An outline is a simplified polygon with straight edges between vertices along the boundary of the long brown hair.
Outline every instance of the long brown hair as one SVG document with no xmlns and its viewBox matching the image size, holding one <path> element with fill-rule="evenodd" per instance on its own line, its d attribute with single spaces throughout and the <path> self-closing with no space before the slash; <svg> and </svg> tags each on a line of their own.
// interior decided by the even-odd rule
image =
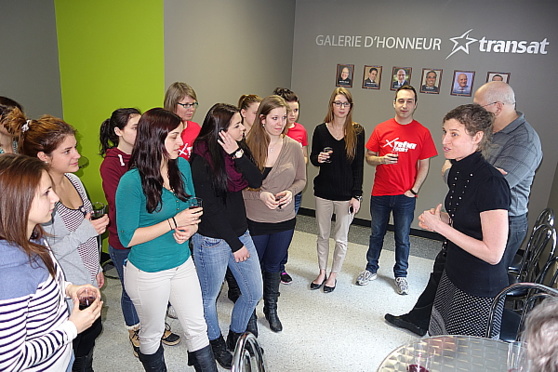
<svg viewBox="0 0 558 372">
<path fill-rule="evenodd" d="M 43 261 L 50 274 L 54 277 L 55 273 L 54 264 L 47 247 L 29 240 L 28 231 L 29 215 L 32 203 L 36 195 L 43 173 L 48 173 L 48 165 L 37 158 L 23 155 L 11 154 L 5 154 L 0 157 L 0 189 L 2 193 L 0 200 L 0 238 L 19 247 L 28 255 L 31 264 L 36 263 L 37 256 Z M 39 224 L 34 227 L 31 239 L 36 240 L 41 239 L 45 233 Z"/>
<path fill-rule="evenodd" d="M 16 109 L 8 116 L 9 124 L 18 136 L 19 153 L 35 157 L 42 151 L 49 156 L 65 139 L 69 135 L 75 136 L 76 130 L 70 125 L 61 119 L 48 115 L 44 115 L 37 120 L 27 120 L 24 114 L 20 111 Z"/>
<path fill-rule="evenodd" d="M 352 116 L 354 105 L 352 95 L 346 88 L 340 87 L 336 87 L 332 93 L 329 102 L 328 111 L 324 120 L 325 123 L 330 123 L 334 121 L 333 104 L 337 95 L 344 95 L 350 104 L 350 110 L 346 118 L 343 126 L 344 130 L 345 148 L 348 160 L 353 160 L 356 154 L 357 136 L 364 129 L 357 123 L 352 121 Z"/>
<path fill-rule="evenodd" d="M 290 109 L 285 100 L 281 96 L 273 95 L 264 98 L 261 102 L 257 112 L 256 118 L 252 127 L 247 136 L 246 142 L 251 152 L 255 162 L 259 169 L 263 170 L 265 167 L 270 139 L 262 124 L 261 119 L 266 117 L 273 109 L 285 107 L 287 115 Z M 282 133 L 285 134 L 288 129 L 286 124 Z"/>
</svg>

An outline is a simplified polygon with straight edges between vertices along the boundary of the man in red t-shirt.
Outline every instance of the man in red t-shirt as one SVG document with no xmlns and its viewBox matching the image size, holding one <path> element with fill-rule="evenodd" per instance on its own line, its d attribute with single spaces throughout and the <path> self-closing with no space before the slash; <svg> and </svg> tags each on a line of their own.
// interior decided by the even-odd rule
<svg viewBox="0 0 558 372">
<path fill-rule="evenodd" d="M 403 295 L 408 293 L 407 273 L 410 244 L 409 236 L 415 208 L 418 192 L 428 173 L 430 158 L 438 154 L 429 130 L 412 118 L 417 105 L 417 95 L 415 89 L 408 84 L 397 89 L 393 104 L 395 111 L 395 117 L 377 125 L 366 145 L 367 151 L 366 158 L 367 164 L 377 167 L 372 192 L 370 209 L 371 215 L 371 232 L 369 248 L 367 252 L 367 265 L 365 270 L 359 274 L 356 283 L 362 286 L 377 278 L 378 262 L 391 212 L 393 213 L 396 262 L 394 268 L 395 282 L 397 293 Z"/>
</svg>

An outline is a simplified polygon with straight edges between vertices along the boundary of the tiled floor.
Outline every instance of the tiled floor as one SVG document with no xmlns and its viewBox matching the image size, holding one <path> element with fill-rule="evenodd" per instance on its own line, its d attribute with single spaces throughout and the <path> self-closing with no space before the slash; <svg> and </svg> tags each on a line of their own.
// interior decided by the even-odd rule
<svg viewBox="0 0 558 372">
<path fill-rule="evenodd" d="M 309 290 L 309 284 L 318 273 L 315 245 L 314 218 L 301 216 L 298 222 L 297 231 L 290 249 L 287 268 L 294 280 L 291 285 L 281 285 L 281 296 L 279 300 L 279 314 L 284 327 L 283 332 L 277 334 L 270 331 L 262 312 L 262 302 L 258 307 L 260 336 L 259 341 L 265 352 L 267 371 L 274 372 L 309 371 L 376 371 L 377 366 L 390 351 L 400 345 L 416 338 L 413 334 L 393 328 L 382 319 L 386 312 L 399 314 L 409 310 L 426 284 L 431 269 L 433 256 L 440 247 L 440 243 L 420 238 L 412 238 L 412 243 L 409 274 L 410 294 L 406 296 L 397 295 L 394 290 L 392 268 L 394 261 L 392 232 L 386 235 L 385 248 L 382 254 L 378 279 L 364 288 L 354 284 L 357 274 L 364 269 L 369 229 L 357 226 L 351 227 L 349 250 L 336 290 L 329 294 Z M 95 351 L 94 366 L 96 372 L 113 371 L 143 371 L 141 364 L 132 354 L 120 309 L 119 295 L 121 286 L 118 280 L 108 279 L 106 286 L 103 290 L 105 305 L 103 334 L 99 337 Z M 169 372 L 194 371 L 187 365 L 186 346 L 182 343 L 173 347 L 165 347 L 165 355 Z M 225 295 L 220 297 L 218 306 L 222 331 L 227 334 L 232 304 Z M 177 320 L 169 320 L 175 332 L 180 332 L 180 325 Z"/>
</svg>

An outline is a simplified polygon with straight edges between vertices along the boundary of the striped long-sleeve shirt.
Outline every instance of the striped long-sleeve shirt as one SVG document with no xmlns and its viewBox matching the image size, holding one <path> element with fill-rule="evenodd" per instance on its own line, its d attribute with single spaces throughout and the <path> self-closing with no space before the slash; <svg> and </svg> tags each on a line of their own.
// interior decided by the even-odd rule
<svg viewBox="0 0 558 372">
<path fill-rule="evenodd" d="M 52 255 L 56 269 L 56 278 L 51 276 L 41 259 L 37 257 L 31 259 L 17 246 L 0 239 L 0 371 L 65 371 L 70 362 L 72 351 L 71 341 L 77 336 L 76 326 L 68 320 L 69 313 L 65 300 L 64 289 L 68 283 L 64 281 L 63 273 Z"/>
</svg>

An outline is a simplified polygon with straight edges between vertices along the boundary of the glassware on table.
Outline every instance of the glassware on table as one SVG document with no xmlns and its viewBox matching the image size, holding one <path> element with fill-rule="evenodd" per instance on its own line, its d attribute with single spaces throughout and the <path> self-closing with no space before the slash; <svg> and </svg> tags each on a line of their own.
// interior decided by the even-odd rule
<svg viewBox="0 0 558 372">
<path fill-rule="evenodd" d="M 331 147 L 323 147 L 325 148 L 321 152 L 328 153 L 329 157 L 328 159 L 324 160 L 324 163 L 331 163 L 331 155 L 333 152 L 333 148 Z"/>
<path fill-rule="evenodd" d="M 100 218 L 104 215 L 106 214 L 106 208 L 107 208 L 106 204 L 105 204 L 101 202 L 94 202 L 92 204 L 91 219 L 94 220 Z"/>
<path fill-rule="evenodd" d="M 407 367 L 407 372 L 430 372 L 431 352 L 431 347 L 427 344 L 424 345 L 420 344 L 415 347 L 412 353 L 411 358 Z"/>
<path fill-rule="evenodd" d="M 509 342 L 508 348 L 507 367 L 507 372 L 525 372 L 529 370 L 528 365 L 528 359 L 526 353 L 526 348 L 525 343 L 519 341 Z"/>
</svg>

